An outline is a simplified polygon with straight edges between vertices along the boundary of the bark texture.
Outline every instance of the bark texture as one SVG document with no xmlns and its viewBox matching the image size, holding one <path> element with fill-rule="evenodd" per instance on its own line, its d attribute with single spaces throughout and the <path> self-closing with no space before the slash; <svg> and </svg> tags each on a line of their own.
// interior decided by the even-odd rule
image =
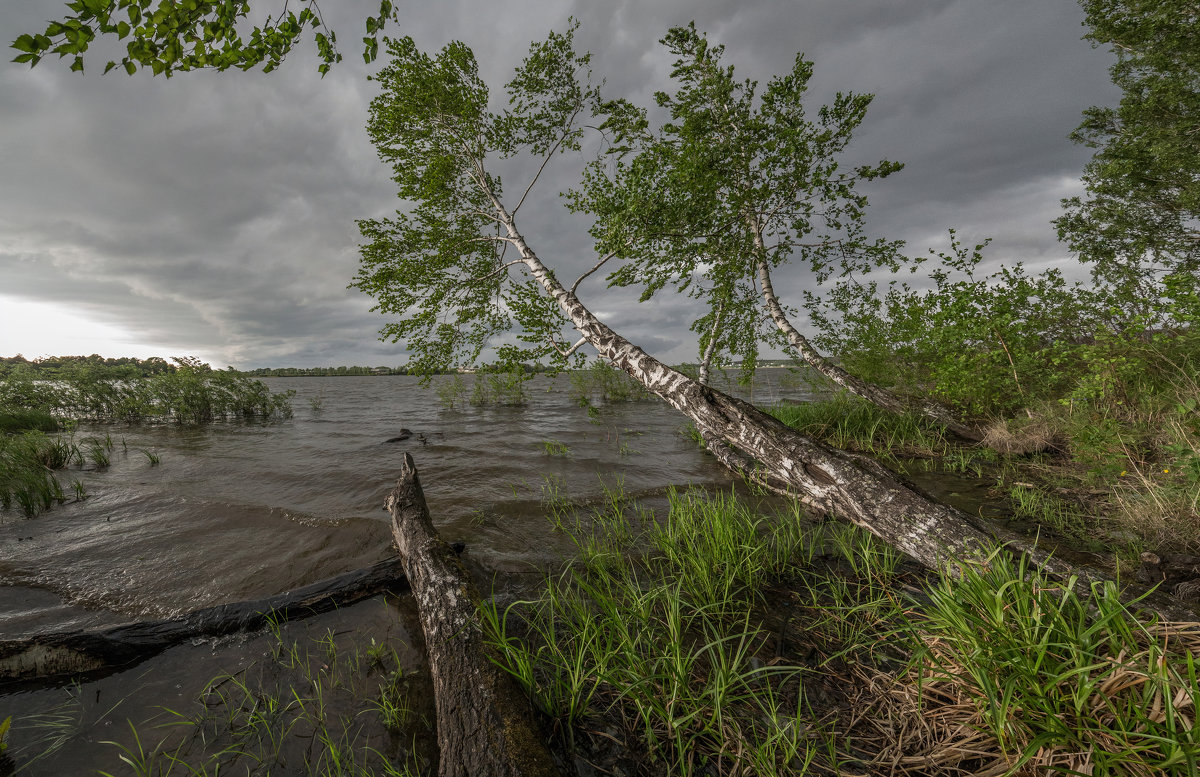
<svg viewBox="0 0 1200 777">
<path fill-rule="evenodd" d="M 511 677 L 491 662 L 475 621 L 479 597 L 457 554 L 440 538 L 432 524 L 411 454 L 405 454 L 400 478 L 384 504 L 391 514 L 393 534 L 420 613 L 434 688 L 440 758 L 439 777 L 548 777 L 559 775 L 524 694 Z"/>
<path fill-rule="evenodd" d="M 520 234 L 512 216 L 496 202 L 500 220 L 532 275 L 561 306 L 576 328 L 601 355 L 692 420 L 722 462 L 751 479 L 861 527 L 931 569 L 954 569 L 999 543 L 1025 555 L 1050 574 L 1066 579 L 1074 576 L 1082 587 L 1106 579 L 1100 573 L 1072 566 L 1031 545 L 1024 538 L 978 523 L 961 511 L 939 503 L 901 481 L 879 463 L 811 440 L 750 404 L 703 385 L 659 361 L 609 328 L 556 279 Z M 1140 604 L 1169 620 L 1197 620 L 1194 610 L 1165 596 L 1149 596 Z"/>
<path fill-rule="evenodd" d="M 168 648 L 194 638 L 218 636 L 262 629 L 270 619 L 277 622 L 302 618 L 328 611 L 386 591 L 403 589 L 405 582 L 400 559 L 389 559 L 372 566 L 265 599 L 232 603 L 194 611 L 174 618 L 133 623 L 102 630 L 48 633 L 24 639 L 0 640 L 0 685 L 75 675 L 102 675 L 127 668 Z"/>
</svg>

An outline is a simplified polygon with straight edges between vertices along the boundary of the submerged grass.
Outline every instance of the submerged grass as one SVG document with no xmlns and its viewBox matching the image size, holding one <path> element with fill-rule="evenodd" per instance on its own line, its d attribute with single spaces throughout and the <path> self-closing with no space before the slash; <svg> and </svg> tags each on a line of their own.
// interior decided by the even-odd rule
<svg viewBox="0 0 1200 777">
<path fill-rule="evenodd" d="M 79 446 L 67 439 L 50 437 L 40 432 L 27 432 L 17 435 L 0 435 L 0 508 L 7 510 L 16 507 L 27 517 L 33 517 L 66 500 L 63 489 L 54 472 L 82 459 L 83 454 Z"/>
<path fill-rule="evenodd" d="M 36 431 L 27 431 L 20 434 L 0 434 L 0 510 L 19 509 L 27 518 L 33 518 L 55 505 L 66 501 L 66 495 L 57 472 L 70 467 L 104 470 L 110 466 L 115 445 L 111 436 L 76 439 L 73 434 L 52 436 Z M 88 495 L 84 486 L 77 478 L 69 486 L 76 500 L 83 500 Z M 160 462 L 158 455 L 148 451 L 144 451 L 152 467 Z M 128 456 L 128 446 L 122 443 L 122 455 Z"/>
<path fill-rule="evenodd" d="M 369 645 L 330 630 L 311 639 L 290 639 L 284 624 L 271 624 L 268 653 L 237 672 L 215 676 L 191 702 L 138 723 L 128 720 L 106 732 L 110 739 L 98 742 L 87 735 L 79 689 L 75 686 L 68 702 L 47 713 L 14 717 L 12 753 L 18 770 L 43 760 L 51 761 L 69 744 L 98 748 L 91 763 L 101 767 L 100 756 L 119 766 L 91 770 L 106 777 L 186 775 L 311 775 L 315 777 L 414 777 L 431 774 L 427 693 L 415 692 L 397 651 L 372 639 Z M 117 724 L 112 708 L 100 717 Z"/>
<path fill-rule="evenodd" d="M 596 360 L 590 363 L 586 368 L 569 371 L 569 395 L 578 405 L 591 407 L 600 404 L 611 404 L 646 400 L 654 397 L 647 389 L 624 372 L 600 360 Z"/>
</svg>

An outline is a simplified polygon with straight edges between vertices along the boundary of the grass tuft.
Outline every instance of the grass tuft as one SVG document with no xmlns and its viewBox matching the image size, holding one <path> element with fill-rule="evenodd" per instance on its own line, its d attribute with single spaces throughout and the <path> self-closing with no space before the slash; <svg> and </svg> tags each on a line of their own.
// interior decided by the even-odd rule
<svg viewBox="0 0 1200 777">
<path fill-rule="evenodd" d="M 904 772 L 946 774 L 1055 774 L 1188 776 L 1200 773 L 1200 727 L 1196 726 L 1200 689 L 1197 679 L 1197 657 L 1200 653 L 1200 625 L 1142 622 L 1121 602 L 1113 584 L 1093 587 L 1090 597 L 1078 596 L 1073 581 L 1055 582 L 997 550 L 978 565 L 966 568 L 960 579 L 943 578 L 930 590 L 930 605 L 902 630 L 914 655 L 908 673 L 893 682 L 878 709 L 863 718 L 887 724 L 879 761 L 905 764 Z"/>
<path fill-rule="evenodd" d="M 839 394 L 828 400 L 774 406 L 767 411 L 790 427 L 807 436 L 821 440 L 838 448 L 866 453 L 883 458 L 941 456 L 949 449 L 950 444 L 942 430 L 935 424 L 914 414 L 896 414 L 882 409 L 871 403 L 848 394 Z"/>
</svg>

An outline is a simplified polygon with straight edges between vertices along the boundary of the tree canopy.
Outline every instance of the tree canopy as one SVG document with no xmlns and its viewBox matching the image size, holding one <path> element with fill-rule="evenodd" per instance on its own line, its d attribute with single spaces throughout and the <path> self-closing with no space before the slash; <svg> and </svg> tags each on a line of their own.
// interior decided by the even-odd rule
<svg viewBox="0 0 1200 777">
<path fill-rule="evenodd" d="M 1126 290 L 1128 297 L 1146 301 L 1130 311 L 1153 320 L 1164 313 L 1194 319 L 1200 311 L 1200 62 L 1200 16 L 1195 3 L 1188 0 L 1081 0 L 1089 30 L 1086 36 L 1095 46 L 1110 45 L 1117 58 L 1109 72 L 1123 94 L 1117 107 L 1090 107 L 1072 137 L 1076 142 L 1098 149 L 1083 173 L 1086 195 L 1064 200 L 1065 214 L 1057 220 L 1060 237 L 1084 260 L 1093 263 L 1096 277 Z M 1155 315 L 1156 302 L 1166 299 L 1170 304 Z"/>
<path fill-rule="evenodd" d="M 318 70 L 323 76 L 342 57 L 338 49 L 336 32 L 327 26 L 317 0 L 300 0 L 298 13 L 281 0 L 272 11 L 261 12 L 268 3 L 260 0 L 254 4 L 262 21 L 252 25 L 251 0 L 76 0 L 66 3 L 68 13 L 50 22 L 43 31 L 20 34 L 10 46 L 19 52 L 13 61 L 35 66 L 48 54 L 71 58 L 70 70 L 83 72 L 85 57 L 96 38 L 108 37 L 125 42 L 125 56 L 106 62 L 104 73 L 121 66 L 128 75 L 148 67 L 155 76 L 206 68 L 222 71 L 231 68 L 248 70 L 260 67 L 266 73 L 276 68 L 308 30 L 317 46 Z M 392 0 L 379 0 L 378 16 L 366 16 L 363 56 L 368 63 L 377 56 L 379 34 L 396 15 Z"/>
<path fill-rule="evenodd" d="M 570 350 L 560 343 L 565 318 L 560 306 L 533 274 L 553 273 L 528 255 L 514 218 L 544 167 L 556 153 L 579 148 L 582 131 L 579 121 L 595 98 L 595 90 L 587 84 L 589 57 L 572 51 L 573 28 L 535 45 L 506 88 L 509 107 L 497 112 L 488 109 L 489 92 L 470 49 L 461 43 L 450 43 L 434 56 L 421 52 L 411 38 L 387 41 L 389 61 L 375 77 L 382 92 L 371 104 L 368 130 L 381 158 L 392 167 L 400 196 L 412 205 L 391 218 L 358 222 L 364 238 L 361 267 L 353 285 L 377 299 L 376 310 L 397 316 L 380 330 L 384 337 L 405 342 L 414 355 L 409 371 L 429 374 L 475 363 L 486 344 L 516 328 L 519 340 L 498 347 L 499 360 L 510 363 L 544 358 L 565 359 Z M 495 160 L 520 156 L 530 163 L 529 180 L 513 205 L 506 205 L 502 183 L 489 167 Z M 514 248 L 521 257 L 508 259 Z"/>
<path fill-rule="evenodd" d="M 771 78 L 760 96 L 756 82 L 736 80 L 733 67 L 722 65 L 723 46 L 713 45 L 692 25 L 673 29 L 661 41 L 676 58 L 672 75 L 675 91 L 655 93 L 656 112 L 620 99 L 603 104 L 603 129 L 613 135 L 610 156 L 591 165 L 571 204 L 596 218 L 592 232 L 598 254 L 616 253 L 624 262 L 608 277 L 613 285 L 642 287 L 645 301 L 667 285 L 705 301 L 710 311 L 694 323 L 702 351 L 725 352 L 752 366 L 762 341 L 784 344 L 780 330 L 761 316 L 763 282 L 769 287 L 769 270 L 798 259 L 820 283 L 832 276 L 866 271 L 895 262 L 896 244 L 868 237 L 863 222 L 868 199 L 856 189 L 858 183 L 897 172 L 903 165 L 889 161 L 849 168 L 844 154 L 872 99 L 870 95 L 841 93 L 810 117 L 804 102 L 814 64 L 798 54 L 791 70 Z"/>
</svg>

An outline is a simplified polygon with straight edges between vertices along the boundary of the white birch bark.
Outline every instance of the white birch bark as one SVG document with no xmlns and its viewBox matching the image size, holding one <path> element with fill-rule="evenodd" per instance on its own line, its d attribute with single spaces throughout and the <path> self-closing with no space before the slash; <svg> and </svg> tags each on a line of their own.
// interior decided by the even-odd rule
<svg viewBox="0 0 1200 777">
<path fill-rule="evenodd" d="M 933 402 L 917 400 L 908 401 L 877 385 L 864 381 L 831 362 L 816 350 L 808 340 L 794 327 L 775 294 L 761 236 L 755 232 L 756 254 L 755 261 L 761 296 L 770 317 L 804 361 L 834 383 L 882 408 L 898 413 L 914 412 L 933 419 L 955 435 L 966 440 L 979 441 L 983 435 L 977 427 L 966 424 L 943 406 Z"/>
<path fill-rule="evenodd" d="M 838 450 L 805 437 L 755 406 L 705 386 L 659 361 L 603 323 L 573 293 L 562 285 L 521 235 L 511 214 L 493 197 L 509 242 L 516 248 L 532 276 L 557 301 L 578 332 L 607 360 L 692 420 L 719 460 L 739 473 L 774 490 L 797 498 L 810 506 L 856 524 L 929 568 L 956 570 L 999 543 L 1029 556 L 1036 565 L 1061 578 L 1077 576 L 1080 586 L 1105 579 L 1103 575 L 1065 563 L 1010 532 L 981 525 L 961 511 L 935 501 L 898 480 L 895 475 L 873 460 Z M 1154 598 L 1141 602 L 1159 614 L 1174 620 L 1194 618 L 1196 613 L 1172 599 Z"/>
</svg>

